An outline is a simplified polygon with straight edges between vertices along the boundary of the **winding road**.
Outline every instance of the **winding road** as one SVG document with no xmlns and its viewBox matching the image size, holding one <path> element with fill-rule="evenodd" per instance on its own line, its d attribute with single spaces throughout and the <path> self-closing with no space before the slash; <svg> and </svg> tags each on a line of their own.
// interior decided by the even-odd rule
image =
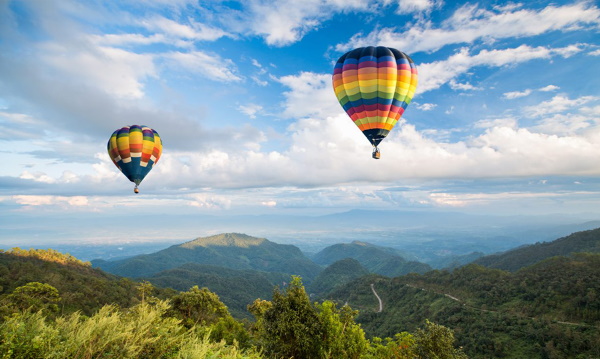
<svg viewBox="0 0 600 359">
<path fill-rule="evenodd" d="M 374 285 L 372 282 L 371 285 L 370 284 L 373 293 L 377 298 L 379 302 L 379 310 L 376 312 L 382 312 L 383 308 L 383 303 L 381 299 L 375 290 Z"/>
</svg>

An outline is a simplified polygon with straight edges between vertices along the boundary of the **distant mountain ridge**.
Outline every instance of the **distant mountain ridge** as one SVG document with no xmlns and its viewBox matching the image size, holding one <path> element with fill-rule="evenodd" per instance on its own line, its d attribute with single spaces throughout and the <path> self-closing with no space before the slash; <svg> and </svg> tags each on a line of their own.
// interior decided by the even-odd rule
<svg viewBox="0 0 600 359">
<path fill-rule="evenodd" d="M 432 269 L 429 265 L 412 260 L 410 261 L 403 257 L 409 257 L 401 251 L 393 248 L 379 246 L 359 241 L 352 241 L 354 242 L 336 244 L 325 248 L 313 256 L 313 261 L 318 264 L 324 265 L 328 265 L 346 258 L 351 258 L 356 260 L 370 272 L 392 277 L 398 276 L 414 272 L 419 273 L 423 273 Z"/>
<path fill-rule="evenodd" d="M 239 270 L 246 270 L 250 269 L 268 272 L 276 272 L 299 275 L 309 282 L 323 269 L 309 259 L 295 246 L 275 243 L 263 238 L 259 238 L 237 233 L 226 233 L 212 236 L 199 238 L 179 245 L 175 245 L 157 252 L 116 261 L 93 260 L 92 265 L 114 274 L 130 277 L 147 277 L 166 270 L 176 268 L 188 263 L 195 263 L 207 265 L 214 265 Z"/>
<path fill-rule="evenodd" d="M 472 262 L 490 268 L 501 269 L 511 271 L 515 271 L 534 264 L 546 259 L 557 256 L 568 256 L 574 253 L 582 252 L 595 253 L 600 253 L 600 228 L 591 230 L 576 232 L 550 242 L 545 242 L 524 246 L 498 254 L 495 254 L 482 257 Z"/>
</svg>

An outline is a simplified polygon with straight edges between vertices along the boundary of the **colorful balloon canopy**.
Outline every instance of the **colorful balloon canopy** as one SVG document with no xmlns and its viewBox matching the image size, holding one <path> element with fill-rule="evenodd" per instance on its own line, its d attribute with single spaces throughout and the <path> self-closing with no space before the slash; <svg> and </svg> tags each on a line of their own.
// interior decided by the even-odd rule
<svg viewBox="0 0 600 359">
<path fill-rule="evenodd" d="M 374 147 L 374 157 L 378 159 L 379 153 L 377 147 L 397 123 L 414 95 L 418 80 L 417 69 L 412 59 L 404 53 L 395 49 L 381 46 L 371 47 L 358 48 L 348 52 L 339 58 L 335 66 L 333 76 L 333 88 L 338 100 L 342 107 L 371 143 Z"/>
<path fill-rule="evenodd" d="M 162 142 L 160 137 L 156 131 L 146 126 L 133 125 L 124 127 L 113 132 L 108 142 L 107 147 L 108 153 L 113 162 L 130 181 L 136 184 L 134 191 L 138 193 L 137 187 L 159 159 L 162 153 Z"/>
</svg>

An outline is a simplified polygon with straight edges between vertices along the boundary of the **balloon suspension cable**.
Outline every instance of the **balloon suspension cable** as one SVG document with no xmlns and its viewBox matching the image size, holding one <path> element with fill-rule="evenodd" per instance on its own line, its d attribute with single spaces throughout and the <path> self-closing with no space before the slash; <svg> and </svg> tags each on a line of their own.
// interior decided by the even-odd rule
<svg viewBox="0 0 600 359">
<path fill-rule="evenodd" d="M 374 146 L 373 153 L 372 152 L 372 157 L 375 159 L 379 159 L 380 157 L 380 152 L 377 146 Z"/>
<path fill-rule="evenodd" d="M 137 193 L 135 194 L 139 193 L 138 185 L 136 184 L 135 188 L 134 189 L 134 193 Z"/>
</svg>

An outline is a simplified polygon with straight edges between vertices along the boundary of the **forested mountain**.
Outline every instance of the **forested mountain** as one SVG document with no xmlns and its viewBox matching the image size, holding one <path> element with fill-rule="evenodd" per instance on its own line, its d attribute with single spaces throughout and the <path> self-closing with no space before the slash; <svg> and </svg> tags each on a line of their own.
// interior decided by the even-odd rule
<svg viewBox="0 0 600 359">
<path fill-rule="evenodd" d="M 83 262 L 67 254 L 63 254 L 51 249 L 43 250 L 14 248 L 8 251 L 0 251 L 0 296 L 12 293 L 16 288 L 24 286 L 32 282 L 47 284 L 57 289 L 61 297 L 60 304 L 60 312 L 68 313 L 77 310 L 86 315 L 90 315 L 106 304 L 113 304 L 128 307 L 138 302 L 135 287 L 138 283 L 126 278 L 122 278 L 91 267 L 90 262 Z M 175 291 L 160 289 L 155 294 L 163 298 L 170 295 Z"/>
<path fill-rule="evenodd" d="M 532 245 L 528 245 L 499 254 L 489 255 L 476 260 L 473 262 L 487 267 L 515 271 L 519 269 L 536 263 L 548 258 L 555 256 L 567 256 L 573 253 L 583 252 L 594 253 L 600 253 L 600 228 L 596 229 L 578 232 L 550 242 L 537 243 Z"/>
<path fill-rule="evenodd" d="M 329 265 L 337 261 L 347 258 L 352 258 L 358 261 L 363 266 L 371 272 L 391 277 L 402 275 L 413 272 L 419 273 L 423 273 L 432 269 L 429 265 L 412 260 L 405 259 L 406 255 L 402 252 L 392 248 L 384 247 L 358 241 L 354 241 L 349 243 L 336 244 L 325 248 L 321 251 L 313 256 L 313 261 L 318 264 L 325 265 Z"/>
<path fill-rule="evenodd" d="M 600 302 L 597 297 L 600 292 L 600 254 L 584 253 L 567 257 L 553 257 L 513 273 L 472 264 L 452 271 L 432 271 L 425 274 L 414 274 L 393 278 L 371 276 L 360 278 L 330 293 L 327 298 L 346 303 L 361 311 L 357 319 L 368 335 L 384 337 L 396 332 L 413 330 L 415 324 L 428 319 L 454 329 L 458 343 L 470 357 L 479 358 L 501 357 L 514 358 L 600 358 Z M 373 292 L 374 288 L 384 304 L 382 313 L 376 313 L 378 299 Z"/>
<path fill-rule="evenodd" d="M 353 321 L 357 313 L 348 306 L 339 307 L 331 301 L 313 302 L 303 287 L 300 277 L 293 276 L 283 289 L 276 288 L 272 293 L 272 300 L 256 299 L 249 307 L 255 321 L 237 322 L 216 294 L 205 288 L 194 286 L 187 291 L 161 290 L 146 282 L 135 283 L 126 279 L 118 279 L 72 257 L 52 250 L 15 250 L 0 253 L 0 276 L 3 291 L 0 295 L 0 352 L 3 358 L 25 359 L 44 358 L 115 358 L 119 359 L 160 358 L 221 358 L 225 359 L 296 358 L 358 358 L 371 359 L 406 358 L 435 358 L 466 359 L 462 349 L 454 347 L 454 335 L 450 329 L 426 320 L 413 334 L 407 332 L 397 333 L 391 338 L 366 338 L 363 329 Z M 236 282 L 239 270 L 224 270 L 223 276 Z M 98 308 L 98 304 L 109 298 L 114 301 Z M 214 272 L 219 269 L 204 266 L 204 272 Z M 162 293 L 167 299 L 156 297 Z M 193 263 L 183 267 L 194 268 Z"/>
<path fill-rule="evenodd" d="M 218 294 L 220 299 L 225 303 L 233 316 L 237 318 L 251 318 L 250 314 L 246 308 L 257 298 L 270 299 L 275 285 L 282 287 L 290 278 L 289 274 L 251 270 L 237 270 L 217 266 L 189 263 L 182 266 L 157 273 L 146 279 L 158 287 L 169 287 L 183 292 L 194 286 L 205 287 Z"/>
<path fill-rule="evenodd" d="M 98 260 L 92 261 L 93 266 L 118 275 L 129 277 L 148 277 L 162 271 L 175 268 L 188 263 L 195 263 L 220 266 L 232 269 L 243 270 L 251 269 L 269 272 L 276 272 L 299 275 L 308 283 L 322 270 L 320 266 L 311 261 L 295 246 L 275 243 L 263 238 L 256 238 L 244 234 L 228 233 L 208 237 L 198 238 L 180 245 L 175 245 L 157 252 L 116 261 L 108 261 Z"/>
<path fill-rule="evenodd" d="M 309 289 L 312 294 L 322 295 L 355 279 L 369 274 L 369 271 L 360 264 L 357 260 L 350 258 L 346 258 L 333 263 L 322 271 L 312 283 Z"/>
</svg>

